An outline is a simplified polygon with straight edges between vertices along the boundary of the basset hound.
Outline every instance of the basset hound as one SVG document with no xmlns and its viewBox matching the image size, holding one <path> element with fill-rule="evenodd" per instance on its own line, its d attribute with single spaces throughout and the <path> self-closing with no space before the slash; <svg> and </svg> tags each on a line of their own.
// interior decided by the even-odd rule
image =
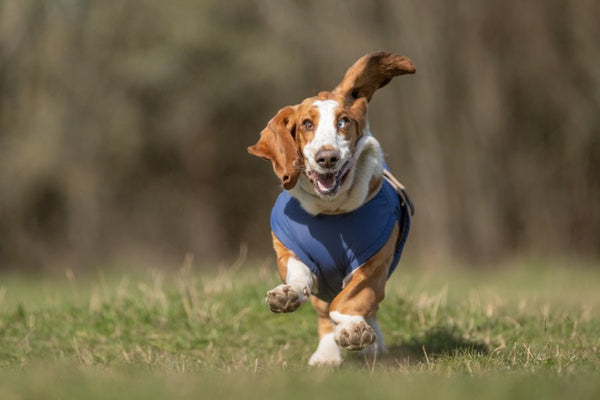
<svg viewBox="0 0 600 400">
<path fill-rule="evenodd" d="M 247 149 L 250 154 L 269 160 L 284 189 L 277 199 L 271 213 L 272 238 L 280 277 L 283 283 L 267 292 L 266 301 L 274 313 L 293 312 L 310 299 L 318 315 L 319 346 L 309 359 L 309 365 L 338 365 L 343 361 L 340 349 L 385 352 L 386 348 L 376 318 L 379 303 L 383 300 L 387 279 L 396 266 L 408 235 L 413 206 L 404 188 L 387 169 L 381 147 L 370 131 L 367 116 L 367 106 L 376 90 L 388 84 L 394 76 L 415 73 L 414 64 L 409 58 L 385 52 L 376 52 L 365 55 L 349 68 L 340 84 L 332 92 L 324 91 L 295 105 L 284 107 L 268 123 L 257 143 Z"/>
</svg>

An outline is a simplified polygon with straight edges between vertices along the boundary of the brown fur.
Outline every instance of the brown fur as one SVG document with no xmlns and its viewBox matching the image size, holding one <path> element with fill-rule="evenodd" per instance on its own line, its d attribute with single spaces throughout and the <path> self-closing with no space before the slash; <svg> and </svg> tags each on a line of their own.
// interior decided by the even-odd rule
<svg viewBox="0 0 600 400">
<path fill-rule="evenodd" d="M 399 238 L 399 226 L 396 224 L 389 239 L 381 250 L 355 271 L 347 285 L 342 290 L 331 303 L 330 307 L 330 311 L 336 311 L 342 314 L 349 315 L 359 315 L 368 319 L 374 316 L 378 308 L 379 303 L 383 300 L 385 293 L 385 285 L 388 275 L 389 268 L 394 256 L 394 252 Z"/>
<path fill-rule="evenodd" d="M 338 132 L 351 142 L 350 149 L 354 151 L 357 142 L 365 130 L 367 122 L 367 105 L 376 90 L 386 85 L 394 76 L 416 72 L 412 61 L 405 57 L 383 52 L 365 55 L 348 69 L 342 82 L 331 92 L 325 91 L 294 106 L 288 106 L 279 111 L 262 132 L 259 141 L 247 149 L 251 153 L 271 161 L 276 175 L 281 179 L 284 189 L 289 190 L 294 187 L 302 170 L 304 146 L 313 139 L 319 120 L 319 111 L 313 106 L 314 100 L 335 100 L 340 106 L 336 111 L 336 121 L 345 116 L 349 123 Z M 385 294 L 385 285 L 400 235 L 400 227 L 396 224 L 390 237 L 382 248 L 372 257 L 356 270 L 340 293 L 329 303 L 312 296 L 311 301 L 317 313 L 319 338 L 334 331 L 335 327 L 329 313 L 335 311 L 344 315 L 361 316 L 367 319 L 374 317 L 379 305 Z M 296 255 L 287 248 L 272 234 L 273 245 L 277 256 L 277 266 L 281 280 L 286 284 L 288 260 Z M 373 176 L 369 184 L 368 201 L 380 190 L 383 177 Z M 334 209 L 329 209 L 323 212 L 330 214 L 341 212 Z M 275 312 L 286 311 L 285 307 Z"/>
<path fill-rule="evenodd" d="M 415 72 L 415 67 L 411 60 L 406 57 L 384 52 L 377 52 L 368 54 L 359 59 L 346 73 L 341 83 L 332 92 L 322 91 L 315 97 L 306 99 L 299 105 L 283 107 L 269 122 L 267 126 L 261 133 L 259 141 L 254 145 L 248 148 L 249 153 L 263 158 L 272 161 L 274 172 L 280 179 L 285 190 L 289 190 L 294 187 L 301 172 L 303 162 L 302 157 L 302 149 L 313 137 L 314 131 L 306 128 L 302 125 L 305 120 L 311 120 L 315 128 L 318 124 L 318 112 L 311 106 L 314 100 L 322 100 L 333 99 L 342 105 L 342 112 L 347 112 L 350 123 L 343 133 L 353 144 L 352 150 L 364 130 L 366 123 L 367 104 L 376 90 L 386 85 L 395 76 Z"/>
<path fill-rule="evenodd" d="M 399 228 L 397 223 L 390 237 L 382 249 L 358 269 L 356 271 L 346 286 L 330 304 L 312 295 L 312 303 L 318 315 L 318 323 L 319 339 L 325 334 L 333 331 L 333 325 L 329 317 L 329 311 L 336 311 L 348 315 L 358 315 L 369 318 L 375 315 L 379 303 L 383 300 L 385 293 L 385 285 L 389 269 L 399 237 Z M 294 254 L 282 244 L 276 237 L 272 235 L 274 248 L 277 255 L 277 265 L 280 277 L 284 283 L 287 273 L 287 260 Z"/>
<path fill-rule="evenodd" d="M 248 152 L 253 155 L 261 157 L 267 160 L 271 160 L 274 172 L 280 179 L 284 188 L 288 190 L 294 187 L 298 178 L 301 167 L 301 159 L 298 148 L 293 139 L 293 134 L 296 122 L 295 115 L 295 107 L 288 106 L 280 110 L 269 122 L 266 128 L 261 132 L 261 136 L 258 142 L 254 145 L 248 148 Z"/>
<path fill-rule="evenodd" d="M 277 256 L 277 266 L 280 278 L 284 282 L 286 281 L 287 273 L 287 265 L 289 258 L 295 256 L 293 252 L 283 245 L 272 232 L 271 237 L 272 235 L 273 246 Z"/>
</svg>

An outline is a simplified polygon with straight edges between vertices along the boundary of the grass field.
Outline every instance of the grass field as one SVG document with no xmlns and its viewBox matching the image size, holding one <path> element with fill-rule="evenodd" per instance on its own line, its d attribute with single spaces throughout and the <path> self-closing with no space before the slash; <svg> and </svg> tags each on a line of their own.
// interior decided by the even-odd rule
<svg viewBox="0 0 600 400">
<path fill-rule="evenodd" d="M 382 305 L 379 319 L 391 354 L 377 359 L 366 359 L 356 354 L 345 354 L 346 362 L 339 368 L 310 369 L 305 365 L 316 344 L 315 316 L 309 305 L 290 315 L 273 315 L 263 301 L 266 290 L 277 284 L 275 268 L 244 265 L 211 273 L 185 268 L 175 272 L 111 273 L 98 272 L 84 277 L 68 272 L 59 277 L 0 275 L 0 399 L 133 398 L 308 398 L 315 396 L 387 398 L 529 398 L 600 398 L 600 270 L 597 266 L 533 263 L 515 264 L 486 271 L 416 269 L 401 265 L 389 281 L 387 296 Z"/>
</svg>

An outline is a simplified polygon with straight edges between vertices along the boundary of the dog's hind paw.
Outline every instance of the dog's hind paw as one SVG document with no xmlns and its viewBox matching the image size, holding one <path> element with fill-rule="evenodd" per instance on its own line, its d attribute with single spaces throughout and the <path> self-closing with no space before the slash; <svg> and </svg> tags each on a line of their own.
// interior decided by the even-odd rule
<svg viewBox="0 0 600 400">
<path fill-rule="evenodd" d="M 329 333 L 320 338 L 318 347 L 309 360 L 308 365 L 312 367 L 329 366 L 338 366 L 342 363 L 342 359 L 339 347 L 335 342 L 333 333 Z"/>
<path fill-rule="evenodd" d="M 276 313 L 283 313 L 292 312 L 298 309 L 306 301 L 306 297 L 302 293 L 298 293 L 291 285 L 280 285 L 275 288 L 267 292 L 267 296 L 264 300 L 268 303 L 271 310 Z"/>
<path fill-rule="evenodd" d="M 338 354 L 326 355 L 315 353 L 310 357 L 308 364 L 311 367 L 337 367 L 342 363 L 342 359 L 338 349 Z"/>
<path fill-rule="evenodd" d="M 335 341 L 342 348 L 348 350 L 360 350 L 374 343 L 376 339 L 376 333 L 370 326 L 363 321 L 359 321 L 361 322 L 339 325 L 336 330 Z"/>
</svg>

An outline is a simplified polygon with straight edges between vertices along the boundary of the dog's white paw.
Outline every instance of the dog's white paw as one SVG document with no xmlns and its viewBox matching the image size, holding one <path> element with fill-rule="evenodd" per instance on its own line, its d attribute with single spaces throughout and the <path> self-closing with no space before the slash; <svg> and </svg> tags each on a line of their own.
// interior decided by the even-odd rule
<svg viewBox="0 0 600 400">
<path fill-rule="evenodd" d="M 374 343 L 376 339 L 376 333 L 366 322 L 362 321 L 357 323 L 346 323 L 337 325 L 335 331 L 335 342 L 342 348 L 349 350 L 360 350 Z"/>
<path fill-rule="evenodd" d="M 374 329 L 365 321 L 364 317 L 357 315 L 348 315 L 340 313 L 336 311 L 332 311 L 329 315 L 332 320 L 336 324 L 334 334 L 335 342 L 342 348 L 346 350 L 360 350 L 374 343 L 377 339 L 377 335 Z"/>
<path fill-rule="evenodd" d="M 334 334 L 330 333 L 323 336 L 319 343 L 317 350 L 312 355 L 309 360 L 308 365 L 312 367 L 327 366 L 338 366 L 342 363 L 342 359 L 340 350 L 334 339 Z"/>
<path fill-rule="evenodd" d="M 286 285 L 282 284 L 268 291 L 265 301 L 268 303 L 271 310 L 276 313 L 283 313 L 292 312 L 298 309 L 301 305 L 305 303 L 309 294 L 296 291 L 291 285 Z"/>
</svg>

